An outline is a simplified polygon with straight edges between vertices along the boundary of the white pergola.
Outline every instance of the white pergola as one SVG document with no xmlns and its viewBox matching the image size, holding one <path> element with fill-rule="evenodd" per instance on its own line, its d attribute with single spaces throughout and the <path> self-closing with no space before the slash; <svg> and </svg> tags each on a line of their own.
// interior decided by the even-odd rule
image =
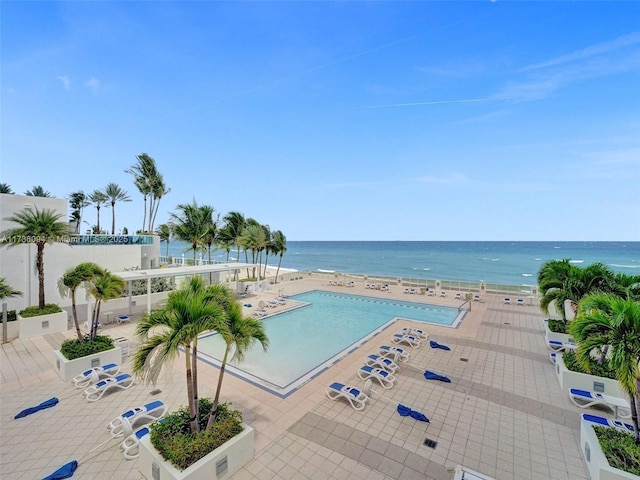
<svg viewBox="0 0 640 480">
<path fill-rule="evenodd" d="M 180 277 L 187 277 L 212 273 L 226 272 L 229 278 L 243 269 L 258 267 L 259 273 L 259 265 L 246 263 L 228 263 L 224 264 L 202 265 L 190 266 L 158 268 L 143 270 L 134 270 L 118 272 L 114 272 L 114 274 L 124 279 L 127 283 L 129 314 L 132 310 L 131 282 L 135 280 L 147 280 L 147 313 L 151 313 L 151 280 L 154 278 L 160 278 L 169 277 L 173 278 Z M 236 278 L 236 284 L 235 289 L 238 290 L 238 275 Z"/>
</svg>

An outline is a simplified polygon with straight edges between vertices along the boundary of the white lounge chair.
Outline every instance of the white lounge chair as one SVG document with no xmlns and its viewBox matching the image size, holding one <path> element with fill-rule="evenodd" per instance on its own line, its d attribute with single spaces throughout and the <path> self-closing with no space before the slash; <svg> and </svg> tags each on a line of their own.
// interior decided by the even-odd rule
<svg viewBox="0 0 640 480">
<path fill-rule="evenodd" d="M 358 371 L 358 377 L 363 380 L 367 380 L 369 379 L 376 380 L 384 389 L 388 389 L 392 388 L 395 384 L 396 380 L 395 376 L 391 373 L 383 369 L 379 368 L 375 368 L 368 365 L 363 365 Z"/>
<path fill-rule="evenodd" d="M 524 306 L 525 304 L 524 299 L 520 298 L 518 298 L 516 302 L 518 306 Z"/>
<path fill-rule="evenodd" d="M 440 293 L 440 297 L 446 297 L 447 295 L 447 291 L 443 290 L 441 290 Z"/>
<path fill-rule="evenodd" d="M 511 304 L 511 301 L 509 297 L 505 297 L 503 301 L 505 305 L 506 304 Z"/>
<path fill-rule="evenodd" d="M 562 352 L 572 350 L 576 350 L 578 345 L 574 343 L 568 342 L 563 342 L 555 340 L 548 340 L 547 345 L 552 351 L 557 352 Z"/>
<path fill-rule="evenodd" d="M 128 322 L 130 321 L 130 317 L 127 315 L 120 315 L 116 317 L 117 324 L 120 324 L 124 322 Z"/>
<path fill-rule="evenodd" d="M 430 289 L 427 291 L 427 295 L 430 296 L 435 296 L 436 294 L 436 292 L 434 290 Z"/>
<path fill-rule="evenodd" d="M 118 374 L 120 370 L 120 366 L 114 363 L 104 365 L 92 368 L 83 372 L 72 379 L 71 383 L 77 388 L 83 388 L 91 384 L 95 384 L 104 378 L 112 377 Z"/>
<path fill-rule="evenodd" d="M 359 411 L 364 409 L 365 405 L 369 398 L 365 393 L 353 387 L 342 384 L 343 383 L 333 382 L 326 390 L 327 397 L 332 400 L 336 400 L 343 398 L 348 401 L 352 408 Z"/>
<path fill-rule="evenodd" d="M 395 374 L 399 367 L 393 360 L 384 357 L 380 355 L 374 354 L 370 354 L 365 360 L 365 364 L 377 368 L 381 368 Z"/>
<path fill-rule="evenodd" d="M 494 480 L 493 478 L 473 470 L 460 466 L 458 466 L 453 469 L 448 469 L 454 473 L 452 480 Z"/>
<path fill-rule="evenodd" d="M 120 447 L 123 451 L 124 458 L 127 460 L 132 460 L 138 458 L 139 454 L 139 444 L 141 439 L 145 436 L 150 433 L 151 424 L 149 424 L 138 428 L 134 431 L 128 436 L 120 443 Z M 160 418 L 158 422 L 164 421 L 164 418 Z"/>
<path fill-rule="evenodd" d="M 410 355 L 407 351 L 402 348 L 398 347 L 394 347 L 386 345 L 379 346 L 378 354 L 388 358 L 392 358 L 395 363 L 397 363 L 400 361 L 408 362 Z"/>
<path fill-rule="evenodd" d="M 412 335 L 394 334 L 392 338 L 392 342 L 396 344 L 405 344 L 413 348 L 418 348 L 421 344 L 420 340 L 416 337 Z"/>
<path fill-rule="evenodd" d="M 145 424 L 152 423 L 165 415 L 167 408 L 165 404 L 161 401 L 157 400 L 138 407 L 128 410 L 112 420 L 107 426 L 112 438 L 123 437 L 127 437 L 133 433 L 136 426 L 139 427 Z"/>
<path fill-rule="evenodd" d="M 478 294 L 477 294 L 473 296 L 473 301 L 477 301 L 480 302 L 481 298 L 482 297 Z"/>
<path fill-rule="evenodd" d="M 402 334 L 405 335 L 418 337 L 421 340 L 427 340 L 429 337 L 428 333 L 420 329 L 406 327 L 402 329 Z"/>
<path fill-rule="evenodd" d="M 570 400 L 577 406 L 581 408 L 587 408 L 593 406 L 605 406 L 612 410 L 615 418 L 631 418 L 630 404 L 626 399 L 589 391 L 571 388 L 569 391 Z"/>
<path fill-rule="evenodd" d="M 457 300 L 460 300 L 464 297 L 462 297 L 462 293 L 460 292 L 458 292 L 456 293 L 454 298 Z"/>
<path fill-rule="evenodd" d="M 116 389 L 127 389 L 133 386 L 134 384 L 133 378 L 128 374 L 121 374 L 114 377 L 110 377 L 103 380 L 94 385 L 88 387 L 83 393 L 85 399 L 89 402 L 94 402 L 100 399 L 107 392 Z"/>
<path fill-rule="evenodd" d="M 613 427 L 632 434 L 634 433 L 634 427 L 630 424 L 625 423 L 619 420 L 602 417 L 585 413 L 581 415 L 582 420 L 598 425 L 605 426 Z"/>
</svg>

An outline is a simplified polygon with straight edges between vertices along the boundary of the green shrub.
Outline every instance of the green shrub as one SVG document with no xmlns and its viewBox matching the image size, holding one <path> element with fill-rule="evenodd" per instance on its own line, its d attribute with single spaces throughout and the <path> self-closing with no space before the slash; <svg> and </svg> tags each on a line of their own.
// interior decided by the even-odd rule
<svg viewBox="0 0 640 480">
<path fill-rule="evenodd" d="M 205 430 L 212 407 L 212 400 L 205 398 L 200 398 L 198 404 L 199 413 L 197 420 L 201 430 L 191 435 L 188 407 L 184 407 L 166 417 L 163 421 L 152 424 L 150 436 L 151 443 L 164 459 L 170 462 L 179 470 L 185 469 L 235 436 L 242 432 L 242 414 L 238 411 L 230 409 L 228 404 L 219 404 L 217 420 L 210 430 Z"/>
<path fill-rule="evenodd" d="M 607 361 L 600 365 L 597 360 L 591 359 L 589 365 L 591 371 L 587 372 L 578 361 L 575 352 L 565 352 L 562 357 L 566 367 L 571 371 L 582 373 L 588 373 L 592 375 L 608 378 L 616 380 L 615 371 L 612 369 Z"/>
<path fill-rule="evenodd" d="M 567 331 L 567 327 L 568 323 L 561 320 L 548 319 L 548 324 L 549 330 L 555 333 L 568 333 Z"/>
<path fill-rule="evenodd" d="M 10 322 L 17 321 L 17 317 L 16 310 L 8 310 L 7 313 L 7 321 Z M 0 312 L 0 325 L 2 322 L 2 316 Z"/>
<path fill-rule="evenodd" d="M 86 335 L 81 343 L 77 338 L 72 339 L 68 339 L 63 342 L 60 349 L 62 355 L 69 360 L 72 360 L 90 355 L 108 350 L 114 348 L 114 342 L 112 337 L 97 335 L 94 340 L 90 340 Z"/>
<path fill-rule="evenodd" d="M 640 475 L 640 445 L 636 445 L 633 435 L 614 428 L 599 426 L 594 426 L 595 432 L 603 452 L 605 455 L 610 466 L 636 475 Z"/>
<path fill-rule="evenodd" d="M 19 313 L 24 318 L 26 318 L 49 314 L 58 313 L 63 311 L 61 307 L 56 304 L 46 304 L 44 309 L 41 309 L 37 306 L 31 306 L 26 308 Z"/>
</svg>

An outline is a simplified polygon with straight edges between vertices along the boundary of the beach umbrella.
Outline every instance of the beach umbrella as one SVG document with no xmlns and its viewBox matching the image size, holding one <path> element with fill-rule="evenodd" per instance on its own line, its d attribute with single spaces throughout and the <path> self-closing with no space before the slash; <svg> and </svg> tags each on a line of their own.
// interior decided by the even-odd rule
<svg viewBox="0 0 640 480">
<path fill-rule="evenodd" d="M 14 416 L 14 419 L 22 418 L 37 412 L 45 409 L 50 408 L 58 404 L 59 400 L 57 397 L 53 397 L 44 401 L 38 405 L 24 409 Z"/>
<path fill-rule="evenodd" d="M 74 473 L 78 466 L 78 461 L 74 460 L 64 465 L 54 472 L 42 480 L 59 480 L 68 478 L 72 477 Z"/>
<path fill-rule="evenodd" d="M 402 416 L 410 416 L 415 419 L 419 421 L 429 422 L 430 421 L 428 417 L 422 413 L 404 405 L 398 402 L 397 408 L 397 412 Z M 385 400 L 390 403 L 396 403 L 394 400 L 390 399 L 379 393 L 373 390 L 371 380 L 367 380 L 364 385 L 363 392 L 365 395 L 370 396 L 374 393 Z"/>
<path fill-rule="evenodd" d="M 426 370 L 424 374 L 425 378 L 428 380 L 439 380 L 448 383 L 452 382 L 451 381 L 447 376 L 443 375 L 427 370 Z"/>
<path fill-rule="evenodd" d="M 431 348 L 439 348 L 445 350 L 450 350 L 450 346 L 449 348 L 447 345 L 440 344 L 436 341 L 435 340 L 431 340 L 430 343 Z"/>
</svg>

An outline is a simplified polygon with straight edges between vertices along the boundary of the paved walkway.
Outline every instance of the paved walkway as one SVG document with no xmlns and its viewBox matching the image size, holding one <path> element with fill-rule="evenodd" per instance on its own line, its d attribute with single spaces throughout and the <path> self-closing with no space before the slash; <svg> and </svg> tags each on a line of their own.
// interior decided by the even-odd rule
<svg viewBox="0 0 640 480">
<path fill-rule="evenodd" d="M 502 297 L 488 296 L 486 303 L 472 303 L 472 309 L 458 329 L 428 326 L 430 337 L 451 347 L 450 351 L 429 348 L 428 343 L 412 351 L 408 364 L 401 364 L 396 387 L 387 391 L 377 387 L 364 411 L 356 412 L 344 402 L 327 400 L 324 388 L 335 380 L 362 388 L 363 383 L 355 374 L 365 358 L 404 326 L 415 326 L 409 321 L 399 321 L 284 400 L 229 375 L 225 376 L 222 395 L 245 413 L 245 419 L 256 431 L 256 458 L 233 479 L 422 479 L 443 480 L 451 478 L 446 468 L 461 464 L 501 480 L 580 480 L 588 478 L 579 449 L 579 409 L 572 404 L 558 384 L 541 331 L 541 315 L 536 306 L 503 305 Z M 90 404 L 57 376 L 52 353 L 71 332 L 21 341 L 15 340 L 2 346 L 0 397 L 0 478 L 5 479 L 40 479 L 72 459 L 80 460 L 74 479 L 142 479 L 134 461 L 125 461 L 115 441 L 109 441 L 105 424 L 128 408 L 161 398 L 172 410 L 186 404 L 183 358 L 178 359 L 155 386 L 139 384 Z M 316 278 L 286 283 L 286 294 L 315 288 L 458 306 L 452 299 L 404 295 L 398 286 L 389 293 L 365 290 L 362 284 L 350 289 L 322 285 Z M 210 396 L 214 390 L 218 371 L 207 365 L 199 366 L 200 396 Z M 16 412 L 53 396 L 60 398 L 58 406 L 19 420 L 11 419 Z M 396 414 L 398 402 L 425 413 L 432 420 L 428 424 Z M 107 325 L 102 331 L 114 337 L 125 336 L 133 341 L 134 325 Z M 422 373 L 427 369 L 446 374 L 453 382 L 426 381 Z"/>
</svg>

